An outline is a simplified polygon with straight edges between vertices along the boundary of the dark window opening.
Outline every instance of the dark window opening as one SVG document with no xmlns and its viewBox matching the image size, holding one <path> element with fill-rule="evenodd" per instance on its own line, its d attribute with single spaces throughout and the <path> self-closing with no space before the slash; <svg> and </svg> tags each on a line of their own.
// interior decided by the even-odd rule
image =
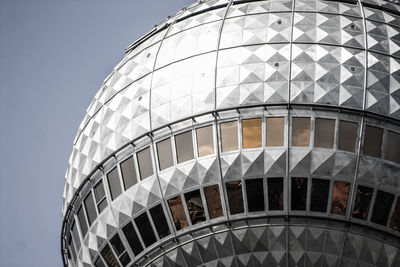
<svg viewBox="0 0 400 267">
<path fill-rule="evenodd" d="M 358 185 L 357 190 L 356 197 L 352 217 L 364 220 L 366 220 L 368 216 L 368 213 L 373 193 L 373 188 Z"/>
<path fill-rule="evenodd" d="M 268 188 L 268 202 L 269 210 L 283 210 L 283 193 L 283 178 L 268 178 L 267 182 Z"/>
<path fill-rule="evenodd" d="M 122 176 L 125 190 L 129 189 L 131 187 L 138 182 L 137 181 L 137 180 L 135 167 L 133 157 L 129 157 L 129 158 L 125 160 L 120 164 L 121 168 Z"/>
<path fill-rule="evenodd" d="M 153 175 L 153 168 L 151 155 L 149 146 L 148 148 L 145 149 L 137 153 L 137 157 L 140 175 L 140 178 L 143 179 L 152 175 Z"/>
<path fill-rule="evenodd" d="M 160 239 L 161 239 L 170 234 L 170 230 L 166 220 L 166 218 L 162 207 L 161 204 L 158 205 L 150 209 L 150 213 Z"/>
<path fill-rule="evenodd" d="M 136 231 L 132 223 L 128 223 L 127 225 L 122 228 L 123 232 L 135 256 L 136 255 L 137 255 L 143 251 L 143 248 L 140 241 Z"/>
<path fill-rule="evenodd" d="M 173 164 L 173 156 L 172 151 L 171 140 L 169 137 L 168 139 L 161 141 L 157 143 L 157 150 L 159 165 L 160 170 L 163 170 L 168 168 L 172 166 Z"/>
<path fill-rule="evenodd" d="M 244 211 L 243 201 L 242 188 L 242 182 L 240 181 L 235 181 L 231 182 L 227 182 L 226 185 L 227 192 L 230 211 L 232 215 L 245 212 Z"/>
<path fill-rule="evenodd" d="M 96 219 L 97 215 L 95 206 L 92 194 L 90 192 L 86 198 L 85 197 L 84 204 L 88 218 L 89 226 L 91 226 L 95 219 Z"/>
<path fill-rule="evenodd" d="M 388 131 L 386 140 L 385 155 L 385 159 L 388 160 L 398 163 L 400 163 L 400 134 L 392 131 Z"/>
<path fill-rule="evenodd" d="M 338 149 L 350 152 L 355 152 L 355 147 L 357 136 L 357 134 L 358 124 L 356 123 L 344 121 L 340 121 L 339 124 L 339 132 Z"/>
<path fill-rule="evenodd" d="M 100 257 L 99 256 L 95 262 L 95 266 L 98 267 L 106 267 L 106 265 L 105 265 Z"/>
<path fill-rule="evenodd" d="M 84 238 L 88 230 L 88 226 L 86 221 L 84 212 L 82 206 L 81 206 L 78 211 L 77 216 L 78 214 L 78 219 L 82 234 L 82 238 Z"/>
<path fill-rule="evenodd" d="M 101 254 L 103 257 L 105 261 L 109 267 L 118 267 L 120 266 L 118 262 L 110 248 L 108 244 L 102 249 Z"/>
<path fill-rule="evenodd" d="M 107 177 L 111 195 L 112 201 L 122 193 L 120 181 L 117 168 L 115 168 L 107 174 Z"/>
<path fill-rule="evenodd" d="M 329 180 L 319 179 L 312 179 L 311 198 L 311 203 L 310 210 L 316 212 L 326 212 L 327 210 L 328 198 L 329 194 L 330 182 Z"/>
<path fill-rule="evenodd" d="M 119 236 L 119 234 L 116 234 L 110 241 L 110 242 L 121 262 L 123 266 L 126 266 L 130 261 L 131 260 L 127 252 L 126 251 L 125 247 L 122 242 Z"/>
<path fill-rule="evenodd" d="M 366 125 L 365 130 L 364 140 L 363 147 L 363 154 L 375 157 L 380 157 L 381 153 L 381 148 L 383 132 L 383 129 L 376 127 L 368 125 Z"/>
<path fill-rule="evenodd" d="M 214 219 L 223 216 L 223 213 L 221 203 L 219 187 L 218 185 L 213 185 L 204 188 L 204 192 L 206 199 L 208 210 L 208 214 L 209 212 L 210 219 Z"/>
<path fill-rule="evenodd" d="M 310 118 L 299 117 L 295 117 L 293 118 L 292 119 L 292 146 L 308 147 L 310 142 L 310 122 L 311 122 Z"/>
<path fill-rule="evenodd" d="M 99 214 L 108 206 L 107 201 L 105 193 L 104 188 L 102 181 L 100 181 L 94 188 L 94 193 Z"/>
<path fill-rule="evenodd" d="M 175 139 L 177 158 L 178 163 L 181 163 L 190 160 L 194 158 L 193 144 L 192 135 L 192 131 L 189 131 L 184 133 L 176 135 Z"/>
<path fill-rule="evenodd" d="M 151 245 L 155 242 L 156 242 L 156 238 L 154 233 L 150 222 L 146 212 L 135 218 L 135 222 L 143 241 L 146 247 L 150 246 Z"/>
<path fill-rule="evenodd" d="M 189 216 L 193 225 L 199 223 L 200 223 L 206 220 L 204 208 L 201 196 L 199 190 L 195 190 L 184 194 L 189 214 Z"/>
<path fill-rule="evenodd" d="M 307 194 L 307 190 L 308 178 L 292 178 L 291 199 L 291 204 L 292 210 L 306 210 Z"/>
<path fill-rule="evenodd" d="M 394 200 L 394 195 L 390 193 L 378 190 L 376 198 L 372 215 L 371 220 L 374 223 L 386 226 L 390 211 L 392 204 Z"/>
<path fill-rule="evenodd" d="M 335 131 L 335 120 L 331 119 L 328 119 L 316 118 L 315 123 L 315 128 L 314 145 L 315 147 L 326 148 L 333 148 Z"/>
<path fill-rule="evenodd" d="M 249 213 L 250 212 L 265 211 L 264 200 L 264 192 L 263 179 L 248 179 L 250 180 L 246 180 L 246 187 L 247 199 Z"/>
<path fill-rule="evenodd" d="M 400 197 L 397 198 L 396 206 L 391 218 L 390 223 L 390 227 L 395 230 L 398 231 L 400 231 Z"/>
<path fill-rule="evenodd" d="M 333 186 L 332 199 L 331 209 L 331 213 L 339 215 L 346 215 L 347 203 L 350 190 L 350 183 L 338 181 L 335 181 Z"/>
<path fill-rule="evenodd" d="M 182 200 L 180 196 L 178 196 L 167 201 L 172 215 L 174 220 L 174 223 L 177 230 L 183 229 L 187 227 L 189 225 L 188 224 L 185 212 L 182 204 Z"/>
</svg>

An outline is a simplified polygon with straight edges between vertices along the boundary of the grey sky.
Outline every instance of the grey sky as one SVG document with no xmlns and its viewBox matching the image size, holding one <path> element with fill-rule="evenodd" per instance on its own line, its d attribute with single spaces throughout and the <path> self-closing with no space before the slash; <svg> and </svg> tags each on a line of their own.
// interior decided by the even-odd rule
<svg viewBox="0 0 400 267">
<path fill-rule="evenodd" d="M 21 266 L 61 266 L 60 241 L 62 194 L 67 163 L 72 147 L 72 143 L 85 111 L 95 93 L 104 79 L 123 56 L 124 48 L 139 37 L 166 16 L 189 4 L 192 0 L 120 0 L 116 1 L 104 0 L 0 0 L 0 152 L 0 266 L 8 267 Z"/>
</svg>

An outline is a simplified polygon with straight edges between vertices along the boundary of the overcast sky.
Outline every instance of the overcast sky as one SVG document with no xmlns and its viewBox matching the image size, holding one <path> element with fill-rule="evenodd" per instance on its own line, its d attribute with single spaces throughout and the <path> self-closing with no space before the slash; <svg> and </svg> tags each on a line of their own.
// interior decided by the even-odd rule
<svg viewBox="0 0 400 267">
<path fill-rule="evenodd" d="M 60 242 L 62 195 L 64 184 L 64 177 L 75 134 L 89 104 L 102 82 L 124 55 L 124 48 L 137 39 L 153 26 L 167 16 L 194 1 L 191 0 L 16 0 L 0 0 L 0 177 L 0 266 L 8 267 L 21 266 L 33 267 L 62 266 L 60 251 Z"/>
</svg>

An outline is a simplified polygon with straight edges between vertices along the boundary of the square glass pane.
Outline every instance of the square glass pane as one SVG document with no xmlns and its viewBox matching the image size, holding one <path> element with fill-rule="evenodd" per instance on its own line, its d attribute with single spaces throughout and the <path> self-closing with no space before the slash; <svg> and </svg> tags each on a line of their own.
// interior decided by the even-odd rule
<svg viewBox="0 0 400 267">
<path fill-rule="evenodd" d="M 109 267 L 119 267 L 119 264 L 113 253 L 110 248 L 108 244 L 102 249 L 101 254 L 103 257 L 105 261 Z"/>
<path fill-rule="evenodd" d="M 264 201 L 264 192 L 263 179 L 249 179 L 245 181 L 246 185 L 247 200 L 249 213 L 250 212 L 264 211 L 265 210 Z"/>
<path fill-rule="evenodd" d="M 134 254 L 134 255 L 138 255 L 139 253 L 143 251 L 143 248 L 137 234 L 135 229 L 132 223 L 130 222 L 125 226 L 122 228 L 123 232 Z"/>
<path fill-rule="evenodd" d="M 292 184 L 291 193 L 291 204 L 292 210 L 306 210 L 307 194 L 307 190 L 308 178 L 292 178 L 292 181 L 291 186 Z"/>
<path fill-rule="evenodd" d="M 314 147 L 327 148 L 333 148 L 335 131 L 335 120 L 331 119 L 327 119 L 317 118 L 316 117 L 315 124 L 314 146 Z"/>
<path fill-rule="evenodd" d="M 181 163 L 190 160 L 194 158 L 193 145 L 192 135 L 192 131 L 189 131 L 175 136 L 176 151 L 177 155 L 177 159 L 178 163 Z"/>
<path fill-rule="evenodd" d="M 228 199 L 230 212 L 232 215 L 245 212 L 244 211 L 243 201 L 242 188 L 242 182 L 240 181 L 235 181 L 231 182 L 227 182 L 226 185 Z"/>
<path fill-rule="evenodd" d="M 84 203 L 85 209 L 88 217 L 89 227 L 93 223 L 97 216 L 96 210 L 92 194 L 90 192 L 86 198 L 85 198 Z"/>
<path fill-rule="evenodd" d="M 177 230 L 183 229 L 187 227 L 188 225 L 185 212 L 182 203 L 181 197 L 179 196 L 178 196 L 167 201 L 172 215 L 173 217 L 175 226 Z"/>
<path fill-rule="evenodd" d="M 133 157 L 129 157 L 129 158 L 125 160 L 120 164 L 125 191 L 131 187 L 138 182 L 137 181 L 135 166 Z"/>
<path fill-rule="evenodd" d="M 362 220 L 366 220 L 368 218 L 368 214 L 371 201 L 373 193 L 373 188 L 371 188 L 364 186 L 360 186 L 360 184 L 357 188 L 356 198 L 355 200 L 353 212 L 352 216 L 353 218 L 357 218 Z"/>
<path fill-rule="evenodd" d="M 141 179 L 143 179 L 152 175 L 153 175 L 153 167 L 151 155 L 149 146 L 148 148 L 145 149 L 137 153 L 137 155 L 139 170 Z"/>
<path fill-rule="evenodd" d="M 331 213 L 339 215 L 346 215 L 347 203 L 350 190 L 350 183 L 338 181 L 335 181 L 333 186 L 332 199 L 331 209 Z"/>
<path fill-rule="evenodd" d="M 371 220 L 371 222 L 385 226 L 386 226 L 389 215 L 394 199 L 394 195 L 390 193 L 378 190 L 376 197 L 372 215 Z"/>
<path fill-rule="evenodd" d="M 145 212 L 133 220 L 135 221 L 135 222 L 140 234 L 145 245 L 147 247 L 151 245 L 155 242 L 156 242 L 156 238 L 152 227 L 146 212 Z"/>
<path fill-rule="evenodd" d="M 170 230 L 162 207 L 161 204 L 158 205 L 150 209 L 150 213 L 160 239 L 161 239 L 170 234 Z"/>
<path fill-rule="evenodd" d="M 221 203 L 219 187 L 218 185 L 213 185 L 204 188 L 204 192 L 206 199 L 206 201 L 210 218 L 211 219 L 217 218 L 223 216 L 223 213 Z"/>
<path fill-rule="evenodd" d="M 355 152 L 355 148 L 357 136 L 358 124 L 353 122 L 343 121 L 339 121 L 339 132 L 338 149 L 341 150 L 351 152 Z"/>
<path fill-rule="evenodd" d="M 159 165 L 160 170 L 163 170 L 172 166 L 173 164 L 173 156 L 172 152 L 171 139 L 169 138 L 167 139 L 166 139 L 157 143 L 157 150 Z"/>
<path fill-rule="evenodd" d="M 222 152 L 232 151 L 233 150 L 237 150 L 238 148 L 238 125 L 237 121 L 233 121 L 231 122 L 221 123 L 220 125 L 221 139 L 221 148 Z"/>
<path fill-rule="evenodd" d="M 390 222 L 390 228 L 391 228 L 397 231 L 400 231 L 400 197 L 398 197 L 397 200 L 394 212 L 393 213 Z"/>
<path fill-rule="evenodd" d="M 330 182 L 329 180 L 321 179 L 317 179 L 313 178 L 312 180 L 311 195 L 311 203 L 310 210 L 314 212 L 326 212 L 327 210 L 328 198 L 329 194 Z"/>
<path fill-rule="evenodd" d="M 374 127 L 375 126 L 366 125 L 365 130 L 363 146 L 363 154 L 375 157 L 380 157 L 381 153 L 381 146 L 382 142 L 383 130 L 382 128 Z"/>
<path fill-rule="evenodd" d="M 261 147 L 262 145 L 262 130 L 261 126 L 262 124 L 262 120 L 261 118 L 257 118 L 255 119 L 250 119 L 242 120 L 242 134 L 243 148 L 252 148 Z"/>
<path fill-rule="evenodd" d="M 86 220 L 84 212 L 82 205 L 79 209 L 77 214 L 80 227 L 82 233 L 82 237 L 84 238 L 88 230 L 88 226 Z"/>
<path fill-rule="evenodd" d="M 118 234 L 118 233 L 112 238 L 111 238 L 110 242 L 116 253 L 119 257 L 125 250 L 125 248 Z"/>
<path fill-rule="evenodd" d="M 298 117 L 293 117 L 292 120 L 292 146 L 295 146 L 308 147 L 310 143 L 310 118 Z"/>
<path fill-rule="evenodd" d="M 202 199 L 200 193 L 198 189 L 184 194 L 188 210 L 192 225 L 199 223 L 200 223 L 206 220 L 203 204 Z"/>
<path fill-rule="evenodd" d="M 96 186 L 95 184 L 94 191 L 96 202 L 97 203 L 102 200 L 105 196 L 104 186 L 103 185 L 102 181 L 100 181 Z"/>
<path fill-rule="evenodd" d="M 388 160 L 398 163 L 400 163 L 400 133 L 397 133 L 389 130 L 387 134 L 385 150 L 385 159 Z"/>
<path fill-rule="evenodd" d="M 272 117 L 266 119 L 266 145 L 267 147 L 276 146 L 284 146 L 284 118 L 282 117 Z"/>
<path fill-rule="evenodd" d="M 214 150 L 213 131 L 213 127 L 211 126 L 206 126 L 208 127 L 204 127 L 196 129 L 197 140 L 198 156 L 200 157 L 212 154 L 214 154 Z"/>
<path fill-rule="evenodd" d="M 267 179 L 268 193 L 268 202 L 269 210 L 283 210 L 283 193 L 283 178 L 269 178 Z"/>
<path fill-rule="evenodd" d="M 107 178 L 112 200 L 113 200 L 121 194 L 122 192 L 120 181 L 117 168 L 115 168 L 107 174 Z"/>
</svg>

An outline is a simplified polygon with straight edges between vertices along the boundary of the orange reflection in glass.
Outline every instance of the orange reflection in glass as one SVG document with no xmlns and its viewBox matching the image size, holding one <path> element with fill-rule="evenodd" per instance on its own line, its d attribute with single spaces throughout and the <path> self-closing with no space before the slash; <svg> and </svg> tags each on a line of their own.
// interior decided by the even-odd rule
<svg viewBox="0 0 400 267">
<path fill-rule="evenodd" d="M 242 130 L 243 148 L 250 148 L 261 147 L 262 143 L 262 137 L 261 122 L 262 122 L 261 118 L 258 118 L 254 119 L 250 119 L 242 120 Z"/>
<path fill-rule="evenodd" d="M 184 209 L 182 205 L 182 200 L 180 196 L 178 196 L 167 201 L 172 214 L 177 231 L 178 230 L 186 228 L 188 225 L 187 219 L 185 214 Z"/>
<path fill-rule="evenodd" d="M 350 190 L 350 184 L 346 182 L 335 181 L 334 183 L 332 197 L 331 213 L 339 215 L 345 215 L 347 206 L 348 197 Z"/>
</svg>

